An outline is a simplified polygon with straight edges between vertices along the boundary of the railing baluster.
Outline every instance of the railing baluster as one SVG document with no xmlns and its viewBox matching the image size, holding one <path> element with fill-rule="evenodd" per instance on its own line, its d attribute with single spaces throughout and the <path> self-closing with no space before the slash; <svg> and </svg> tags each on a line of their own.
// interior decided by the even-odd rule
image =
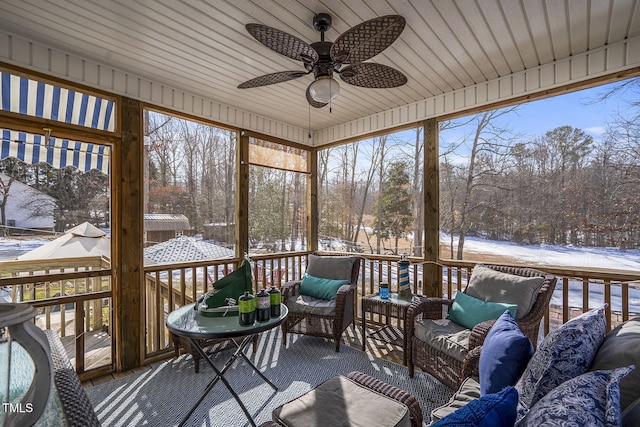
<svg viewBox="0 0 640 427">
<path fill-rule="evenodd" d="M 607 279 L 604 282 L 604 301 L 607 305 L 605 312 L 606 319 L 607 323 L 606 332 L 610 332 L 612 325 L 612 317 L 611 294 L 611 281 Z"/>
<path fill-rule="evenodd" d="M 563 323 L 566 323 L 569 319 L 569 279 L 565 276 L 562 280 L 562 302 L 563 300 L 562 313 Z"/>
<path fill-rule="evenodd" d="M 622 322 L 626 322 L 629 318 L 629 283 L 623 282 L 621 285 L 621 294 L 622 316 Z"/>
<path fill-rule="evenodd" d="M 162 282 L 160 282 L 159 273 L 156 277 L 156 295 L 155 304 L 154 321 L 155 325 L 154 330 L 154 347 L 156 350 L 161 348 L 160 337 L 160 331 L 162 328 L 160 320 L 162 315 L 163 310 L 162 303 Z"/>
<path fill-rule="evenodd" d="M 583 313 L 588 311 L 590 306 L 589 299 L 589 279 L 585 277 L 584 279 L 583 277 L 582 290 L 582 294 L 583 304 L 582 302 L 583 309 Z"/>
</svg>

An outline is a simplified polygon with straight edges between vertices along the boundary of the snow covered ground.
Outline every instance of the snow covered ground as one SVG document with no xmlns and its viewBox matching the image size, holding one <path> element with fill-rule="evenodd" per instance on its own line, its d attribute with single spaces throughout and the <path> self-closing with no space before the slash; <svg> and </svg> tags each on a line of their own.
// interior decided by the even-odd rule
<svg viewBox="0 0 640 427">
<path fill-rule="evenodd" d="M 640 250 L 622 250 L 611 248 L 590 248 L 544 245 L 521 246 L 508 242 L 500 242 L 470 237 L 465 240 L 465 250 L 471 252 L 502 256 L 506 256 L 520 263 L 532 265 L 539 265 L 596 268 L 640 272 Z M 0 238 L 0 260 L 15 260 L 17 256 L 30 251 L 46 243 L 48 239 L 23 239 Z M 569 287 L 569 305 L 573 307 L 582 307 L 582 283 L 571 281 Z M 604 291 L 602 285 L 591 285 L 589 298 L 591 307 L 596 307 L 604 301 Z M 629 291 L 630 309 L 632 313 L 640 313 L 640 289 L 632 287 Z M 612 307 L 613 311 L 619 311 L 621 306 L 621 293 L 619 287 L 612 287 Z M 561 305 L 562 297 L 560 284 L 558 285 L 551 304 Z M 449 244 L 448 236 L 442 235 L 442 244 Z"/>
<path fill-rule="evenodd" d="M 465 250 L 478 253 L 507 256 L 528 264 L 533 264 L 570 267 L 582 267 L 621 270 L 640 271 L 640 250 L 622 250 L 611 248 L 590 248 L 547 245 L 538 245 L 522 246 L 507 242 L 500 242 L 471 237 L 465 240 Z M 448 244 L 448 236 L 441 239 L 442 244 Z M 454 239 L 454 245 L 457 245 L 457 239 Z"/>
<path fill-rule="evenodd" d="M 16 260 L 18 256 L 31 251 L 41 246 L 50 241 L 50 239 L 35 238 L 33 239 L 16 239 L 0 237 L 0 261 Z"/>
</svg>

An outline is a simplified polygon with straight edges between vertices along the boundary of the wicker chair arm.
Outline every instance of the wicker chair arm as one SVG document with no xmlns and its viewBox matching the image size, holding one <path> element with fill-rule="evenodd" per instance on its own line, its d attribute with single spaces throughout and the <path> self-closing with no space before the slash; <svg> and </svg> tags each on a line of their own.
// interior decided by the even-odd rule
<svg viewBox="0 0 640 427">
<path fill-rule="evenodd" d="M 489 321 L 482 322 L 478 324 L 471 329 L 471 334 L 469 338 L 469 350 L 479 346 L 483 345 L 485 339 L 489 331 L 493 326 L 495 324 L 495 320 L 487 320 Z"/>
<path fill-rule="evenodd" d="M 411 421 L 411 425 L 415 427 L 422 426 L 423 416 L 420 406 L 416 398 L 411 394 L 403 390 L 379 380 L 361 372 L 354 371 L 348 374 L 347 377 L 357 383 L 376 392 L 391 398 L 407 406 L 409 410 Z"/>
<path fill-rule="evenodd" d="M 411 303 L 407 310 L 407 320 L 410 316 L 415 318 L 417 315 L 421 314 L 423 318 L 433 319 L 435 320 L 443 318 L 443 307 L 448 307 L 452 304 L 453 300 L 438 298 L 431 298 L 423 297 Z"/>
<path fill-rule="evenodd" d="M 346 285 L 342 285 L 337 291 L 336 298 L 338 298 L 342 295 L 354 290 L 354 286 L 351 284 L 344 284 Z"/>
<path fill-rule="evenodd" d="M 479 362 L 482 346 L 478 346 L 470 350 L 464 360 L 462 370 L 461 376 L 463 379 L 469 377 L 479 377 Z"/>
<path fill-rule="evenodd" d="M 282 293 L 282 298 L 283 302 L 299 293 L 299 289 L 301 281 L 298 280 L 286 282 L 281 285 L 280 289 Z"/>
<path fill-rule="evenodd" d="M 274 421 L 267 421 L 263 423 L 258 427 L 283 427 L 282 425 Z"/>
<path fill-rule="evenodd" d="M 354 321 L 354 310 L 353 310 L 355 294 L 355 286 L 352 284 L 346 284 L 339 288 L 336 294 L 336 314 L 335 319 L 337 325 L 341 325 L 345 327 Z"/>
<path fill-rule="evenodd" d="M 522 332 L 531 340 L 535 349 L 537 347 L 538 335 L 541 321 L 549 305 L 558 279 L 554 276 L 546 275 L 543 284 L 535 302 L 529 313 L 522 318 L 517 320 L 518 325 Z"/>
</svg>

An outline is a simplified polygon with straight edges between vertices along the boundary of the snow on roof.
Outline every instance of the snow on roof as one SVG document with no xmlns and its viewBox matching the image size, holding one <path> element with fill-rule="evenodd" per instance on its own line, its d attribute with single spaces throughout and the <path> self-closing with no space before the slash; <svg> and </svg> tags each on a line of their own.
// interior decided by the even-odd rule
<svg viewBox="0 0 640 427">
<path fill-rule="evenodd" d="M 213 259 L 230 258 L 235 256 L 235 251 L 212 243 L 204 240 L 197 239 L 193 237 L 182 236 L 168 240 L 146 248 L 144 250 L 145 257 L 155 262 L 160 263 L 182 262 Z"/>
<path fill-rule="evenodd" d="M 189 230 L 190 226 L 188 218 L 182 214 L 144 214 L 143 218 L 144 220 L 144 226 L 145 230 L 150 231 L 184 230 Z"/>
</svg>

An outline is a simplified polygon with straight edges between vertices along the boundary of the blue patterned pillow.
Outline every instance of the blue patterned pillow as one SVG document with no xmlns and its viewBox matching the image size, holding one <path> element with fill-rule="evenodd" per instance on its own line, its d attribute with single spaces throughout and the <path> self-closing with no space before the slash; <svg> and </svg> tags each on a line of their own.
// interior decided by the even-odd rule
<svg viewBox="0 0 640 427">
<path fill-rule="evenodd" d="M 520 398 L 518 404 L 518 419 L 522 418 L 530 408 L 544 396 L 559 385 L 586 372 L 590 366 L 599 347 L 604 340 L 606 323 L 604 313 L 606 304 L 600 308 L 592 310 L 572 319 L 548 335 L 539 346 L 538 350 L 534 354 L 516 386 Z"/>
<path fill-rule="evenodd" d="M 518 394 L 514 387 L 508 386 L 498 393 L 485 395 L 477 399 L 472 401 L 431 425 L 432 427 L 512 427 L 516 419 L 516 409 L 518 398 Z"/>
<path fill-rule="evenodd" d="M 603 370 L 589 372 L 567 381 L 554 389 L 536 403 L 522 420 L 518 423 L 518 427 L 537 427 L 543 425 L 603 426 L 621 426 L 620 396 L 619 381 L 627 374 L 634 369 L 634 365 L 609 371 Z"/>
</svg>

